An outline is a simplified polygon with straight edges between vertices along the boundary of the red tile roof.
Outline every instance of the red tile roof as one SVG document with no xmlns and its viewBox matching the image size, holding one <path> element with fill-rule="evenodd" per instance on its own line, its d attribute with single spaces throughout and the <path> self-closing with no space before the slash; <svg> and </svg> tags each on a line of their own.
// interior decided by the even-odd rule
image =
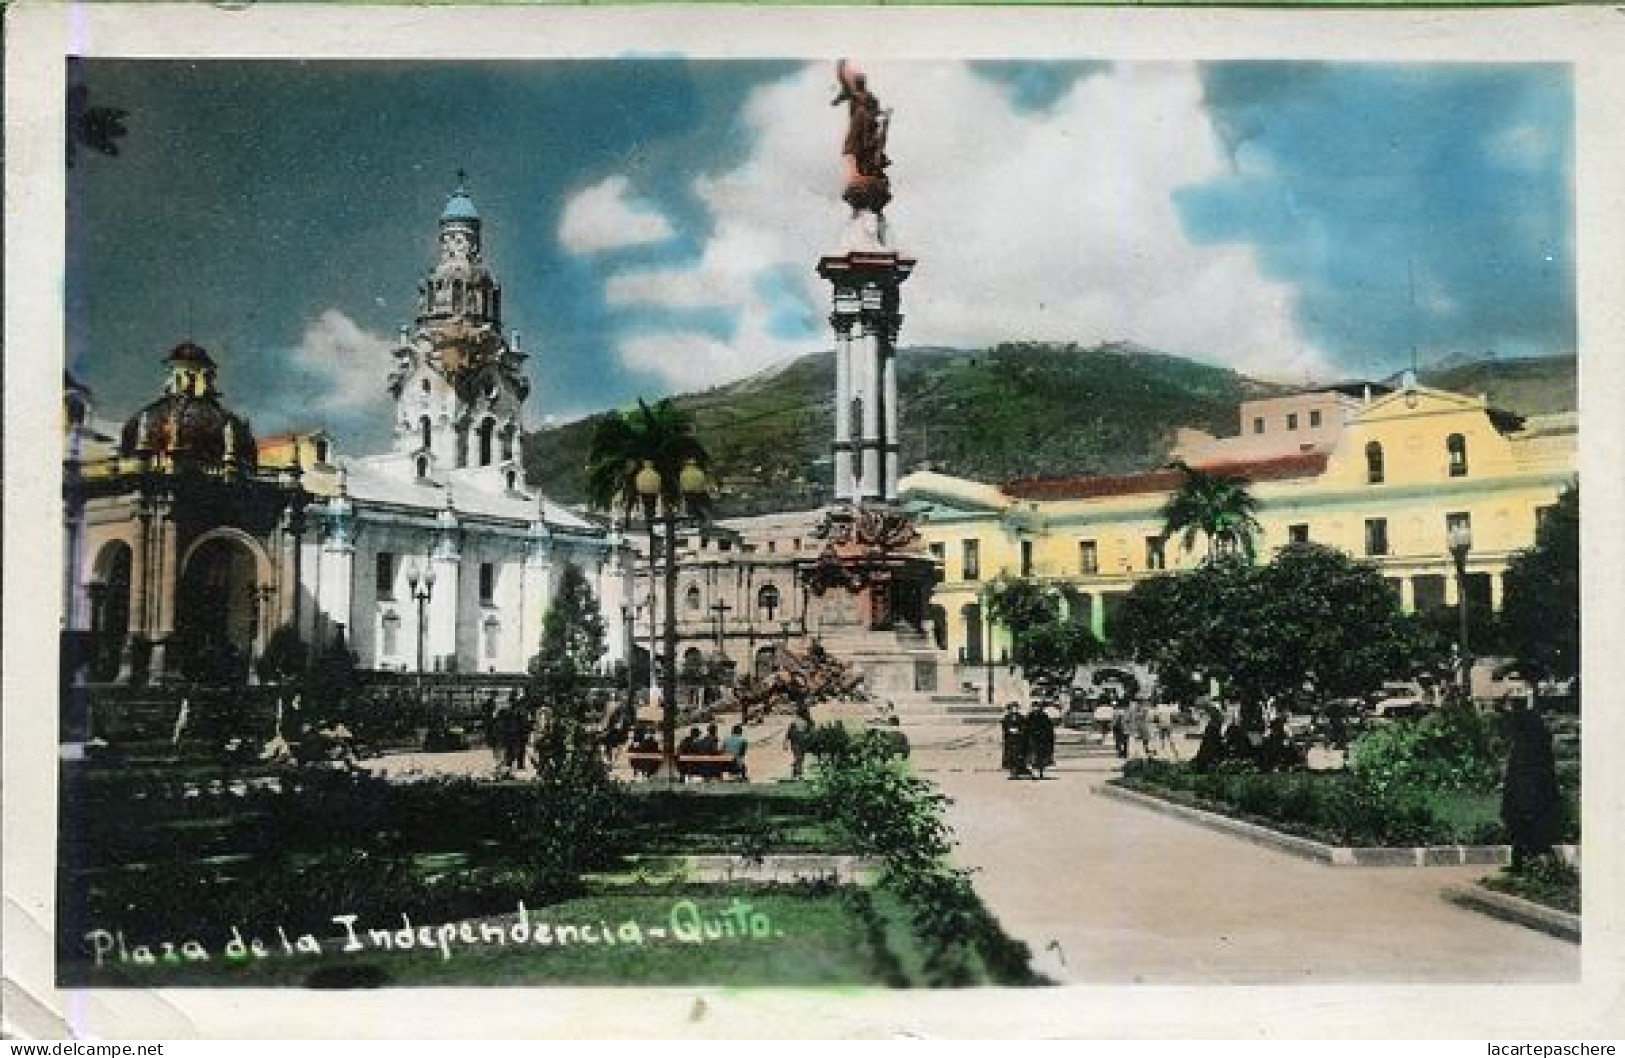
<svg viewBox="0 0 1625 1058">
<path fill-rule="evenodd" d="M 1183 479 L 1180 471 L 1166 468 L 1136 474 L 1109 476 L 1081 476 L 1019 479 L 1001 484 L 1000 491 L 1013 498 L 1032 500 L 1069 500 L 1175 491 Z M 1327 453 L 1311 452 L 1260 459 L 1196 464 L 1197 468 L 1213 474 L 1242 477 L 1252 482 L 1295 479 L 1320 475 L 1327 465 Z"/>
</svg>

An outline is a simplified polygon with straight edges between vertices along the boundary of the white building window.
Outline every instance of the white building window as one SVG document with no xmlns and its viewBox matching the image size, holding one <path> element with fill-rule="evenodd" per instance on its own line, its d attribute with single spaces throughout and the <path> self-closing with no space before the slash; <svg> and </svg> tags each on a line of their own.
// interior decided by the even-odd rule
<svg viewBox="0 0 1625 1058">
<path fill-rule="evenodd" d="M 777 611 L 780 605 L 780 591 L 775 585 L 769 584 L 761 587 L 758 592 L 757 601 L 758 609 L 763 620 L 770 622 L 775 621 Z"/>
<path fill-rule="evenodd" d="M 501 627 L 500 622 L 496 617 L 490 617 L 483 624 L 484 654 L 485 660 L 493 660 L 497 657 L 500 640 Z"/>
</svg>

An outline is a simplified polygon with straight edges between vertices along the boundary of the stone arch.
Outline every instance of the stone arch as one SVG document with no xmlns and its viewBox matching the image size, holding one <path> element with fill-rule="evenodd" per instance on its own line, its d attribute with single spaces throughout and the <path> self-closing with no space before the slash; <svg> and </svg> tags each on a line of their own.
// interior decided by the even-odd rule
<svg viewBox="0 0 1625 1058">
<path fill-rule="evenodd" d="M 134 553 L 130 543 L 121 538 L 105 542 L 98 551 L 92 564 L 92 575 L 87 585 L 89 629 L 92 634 L 91 679 L 108 680 L 117 675 L 122 650 L 131 630 Z"/>
<path fill-rule="evenodd" d="M 175 659 L 183 672 L 203 680 L 226 682 L 246 678 L 249 662 L 263 648 L 275 599 L 268 590 L 273 582 L 273 566 L 261 542 L 235 527 L 217 527 L 197 537 L 181 556 L 175 587 Z"/>
</svg>

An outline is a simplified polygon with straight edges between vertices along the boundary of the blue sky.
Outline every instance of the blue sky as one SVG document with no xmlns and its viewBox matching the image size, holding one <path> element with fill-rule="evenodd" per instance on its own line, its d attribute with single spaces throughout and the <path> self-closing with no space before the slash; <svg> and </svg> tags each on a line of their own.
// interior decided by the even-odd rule
<svg viewBox="0 0 1625 1058">
<path fill-rule="evenodd" d="M 630 60 L 513 63 L 88 62 L 77 68 L 95 103 L 127 109 L 129 133 L 118 158 L 84 154 L 70 174 L 69 366 L 95 389 L 102 413 L 121 418 L 157 391 L 162 354 L 187 337 L 216 353 L 228 395 L 262 432 L 322 424 L 364 448 L 383 443 L 389 425 L 383 389 L 394 332 L 412 319 L 414 287 L 432 261 L 435 219 L 461 168 L 486 223 L 487 255 L 505 286 L 505 317 L 531 355 L 533 423 L 728 380 L 828 344 L 815 259 L 837 247 L 845 224 L 838 151 L 843 122 L 828 64 Z M 1389 372 L 1419 358 L 1492 351 L 1503 356 L 1573 352 L 1575 341 L 1571 83 L 1566 66 L 1249 63 L 914 63 L 871 66 L 871 85 L 893 112 L 893 226 L 920 265 L 905 291 L 904 342 L 975 346 L 1000 340 L 1130 341 L 1286 380 Z"/>
</svg>

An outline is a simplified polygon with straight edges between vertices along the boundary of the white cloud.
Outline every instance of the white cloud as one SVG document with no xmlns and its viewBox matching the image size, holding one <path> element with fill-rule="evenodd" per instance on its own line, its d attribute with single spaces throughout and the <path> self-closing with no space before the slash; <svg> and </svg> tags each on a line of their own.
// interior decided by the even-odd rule
<svg viewBox="0 0 1625 1058">
<path fill-rule="evenodd" d="M 629 183 L 623 175 L 613 175 L 601 182 L 569 197 L 562 212 L 559 228 L 559 241 L 571 253 L 592 253 L 665 240 L 673 234 L 669 221 L 660 213 L 627 198 Z"/>
<path fill-rule="evenodd" d="M 307 387 L 311 408 L 319 412 L 337 415 L 379 407 L 393 363 L 390 355 L 395 343 L 391 339 L 365 331 L 339 309 L 329 308 L 309 323 L 291 358 L 292 370 L 311 378 Z"/>
<path fill-rule="evenodd" d="M 1252 373 L 1295 378 L 1330 370 L 1294 324 L 1294 288 L 1263 276 L 1251 248 L 1241 244 L 1195 245 L 1184 236 L 1172 199 L 1176 189 L 1212 178 L 1230 164 L 1205 109 L 1197 70 L 1189 64 L 1125 64 L 1081 81 L 1041 113 L 1015 111 L 1004 89 L 957 63 L 898 63 L 870 67 L 869 83 L 894 114 L 889 150 L 895 200 L 887 214 L 900 248 L 920 261 L 904 292 L 903 343 L 975 346 L 1015 339 L 1091 342 L 1121 339 L 1172 352 L 1204 356 Z M 813 271 L 818 257 L 838 250 L 850 211 L 839 199 L 844 108 L 831 108 L 832 71 L 819 66 L 753 92 L 741 121 L 755 148 L 732 172 L 696 179 L 695 191 L 710 208 L 710 235 L 696 264 L 685 269 L 625 269 L 606 280 L 606 299 L 619 307 L 722 308 L 738 319 L 737 333 L 725 343 L 681 329 L 665 337 L 641 331 L 620 344 L 628 365 L 655 372 L 673 386 L 707 384 L 749 373 L 787 355 L 827 346 L 828 337 L 788 341 L 771 333 L 756 282 L 768 268 L 790 266 L 815 320 L 823 316 L 829 290 Z"/>
</svg>

